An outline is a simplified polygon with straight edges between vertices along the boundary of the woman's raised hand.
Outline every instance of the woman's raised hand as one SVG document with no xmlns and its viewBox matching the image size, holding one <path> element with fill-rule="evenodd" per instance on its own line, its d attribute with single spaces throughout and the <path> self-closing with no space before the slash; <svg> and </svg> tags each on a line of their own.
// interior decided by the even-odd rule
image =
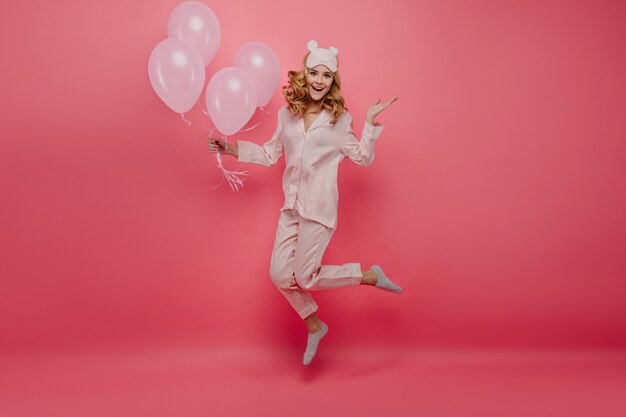
<svg viewBox="0 0 626 417">
<path fill-rule="evenodd" d="M 369 107 L 366 118 L 367 122 L 373 125 L 376 123 L 375 120 L 376 116 L 389 106 L 394 102 L 400 98 L 396 96 L 391 99 L 387 102 L 381 103 L 381 98 L 374 104 Z"/>
<path fill-rule="evenodd" d="M 222 139 L 209 137 L 207 143 L 208 141 L 208 146 L 211 153 L 214 154 L 219 153 L 223 155 L 231 155 L 237 157 L 238 155 L 238 148 L 236 143 L 228 143 Z"/>
</svg>

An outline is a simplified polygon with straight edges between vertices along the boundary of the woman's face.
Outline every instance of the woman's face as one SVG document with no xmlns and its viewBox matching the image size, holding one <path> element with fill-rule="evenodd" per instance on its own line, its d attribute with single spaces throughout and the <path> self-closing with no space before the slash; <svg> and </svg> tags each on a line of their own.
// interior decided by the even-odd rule
<svg viewBox="0 0 626 417">
<path fill-rule="evenodd" d="M 307 69 L 307 86 L 308 92 L 313 101 L 321 100 L 328 92 L 333 82 L 333 74 L 325 65 L 319 65 L 315 67 Z"/>
</svg>

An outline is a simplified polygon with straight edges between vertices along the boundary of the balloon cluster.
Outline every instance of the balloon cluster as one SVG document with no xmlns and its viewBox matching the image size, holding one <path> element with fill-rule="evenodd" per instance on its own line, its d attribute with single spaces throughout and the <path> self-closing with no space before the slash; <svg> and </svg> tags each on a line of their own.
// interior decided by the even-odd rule
<svg viewBox="0 0 626 417">
<path fill-rule="evenodd" d="M 161 100 L 174 111 L 182 115 L 191 110 L 200 97 L 205 81 L 205 69 L 214 57 L 220 44 L 221 34 L 219 22 L 214 12 L 205 3 L 193 0 L 183 2 L 176 6 L 169 18 L 167 28 L 168 38 L 158 43 L 151 52 L 148 65 L 149 78 L 153 88 Z M 251 42 L 242 46 L 236 53 L 233 66 L 223 68 L 214 74 L 208 83 L 205 95 L 205 101 L 208 114 L 216 128 L 225 136 L 231 135 L 239 131 L 252 117 L 257 107 L 261 108 L 269 103 L 278 85 L 279 79 L 279 61 L 273 50 L 263 43 Z M 218 157 L 218 164 L 231 184 L 232 179 L 223 168 Z"/>
<path fill-rule="evenodd" d="M 155 46 L 148 61 L 148 73 L 152 87 L 162 101 L 189 123 L 184 117 L 184 113 L 192 109 L 200 97 L 204 86 L 206 66 L 211 62 L 220 44 L 221 35 L 220 24 L 212 10 L 204 3 L 192 0 L 182 2 L 172 11 L 167 24 L 167 38 Z M 211 77 L 206 89 L 205 98 L 207 113 L 218 130 L 226 137 L 239 131 L 252 117 L 257 107 L 263 108 L 270 101 L 276 90 L 280 76 L 280 68 L 277 56 L 271 48 L 260 42 L 251 42 L 242 46 L 235 55 L 233 66 L 222 68 Z M 217 164 L 231 188 L 237 190 L 244 185 L 240 175 L 247 175 L 246 172 L 225 170 L 220 153 L 216 154 Z"/>
</svg>

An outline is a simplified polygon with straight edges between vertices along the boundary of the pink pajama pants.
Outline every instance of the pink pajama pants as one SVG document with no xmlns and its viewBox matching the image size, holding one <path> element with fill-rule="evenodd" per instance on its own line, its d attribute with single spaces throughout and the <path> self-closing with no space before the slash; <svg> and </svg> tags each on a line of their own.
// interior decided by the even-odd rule
<svg viewBox="0 0 626 417">
<path fill-rule="evenodd" d="M 362 278 L 361 267 L 360 263 L 349 263 L 339 266 L 321 265 L 323 255 L 335 230 L 314 221 L 302 218 L 296 210 L 283 210 L 279 219 L 270 267 L 270 277 L 278 289 L 285 297 L 301 318 L 305 318 L 317 310 L 317 305 L 308 291 L 359 285 Z"/>
</svg>

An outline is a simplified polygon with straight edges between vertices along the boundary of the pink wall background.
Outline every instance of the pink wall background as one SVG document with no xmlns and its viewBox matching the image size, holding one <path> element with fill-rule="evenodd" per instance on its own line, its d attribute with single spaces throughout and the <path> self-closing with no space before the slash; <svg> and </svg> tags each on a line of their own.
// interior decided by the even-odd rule
<svg viewBox="0 0 626 417">
<path fill-rule="evenodd" d="M 345 162 L 340 171 L 340 213 L 338 230 L 326 254 L 327 263 L 380 263 L 405 290 L 401 298 L 365 287 L 316 294 L 322 316 L 334 329 L 337 344 L 377 346 L 626 346 L 626 195 L 626 53 L 626 3 L 620 1 L 480 2 L 450 1 L 318 1 L 301 5 L 287 0 L 222 2 L 206 0 L 222 24 L 222 45 L 207 71 L 208 77 L 231 63 L 237 48 L 248 41 L 262 41 L 279 54 L 284 83 L 288 69 L 299 69 L 308 39 L 338 47 L 345 96 L 359 134 L 370 102 L 398 94 L 401 99 L 379 117 L 386 129 L 378 142 L 376 162 L 367 170 Z M 232 193 L 225 185 L 211 192 L 220 175 L 207 149 L 205 130 L 186 126 L 155 94 L 148 81 L 147 64 L 151 49 L 166 36 L 167 18 L 178 1 L 20 2 L 3 6 L 0 21 L 2 99 L 0 113 L 0 340 L 3 349 L 162 343 L 265 346 L 302 345 L 302 324 L 268 278 L 269 258 L 282 197 L 280 183 L 284 160 L 272 169 L 250 165 L 251 176 L 242 192 Z M 278 90 L 259 128 L 236 137 L 261 143 L 271 135 L 282 99 Z M 188 115 L 200 121 L 199 111 Z"/>
</svg>

